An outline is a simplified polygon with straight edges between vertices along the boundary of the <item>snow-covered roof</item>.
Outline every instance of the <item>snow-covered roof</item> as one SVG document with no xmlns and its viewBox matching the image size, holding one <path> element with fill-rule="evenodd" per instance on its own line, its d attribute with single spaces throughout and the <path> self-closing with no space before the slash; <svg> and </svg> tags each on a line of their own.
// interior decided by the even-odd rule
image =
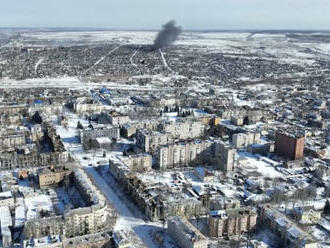
<svg viewBox="0 0 330 248">
<path fill-rule="evenodd" d="M 97 142 L 100 144 L 106 144 L 111 143 L 111 140 L 107 137 L 98 137 L 100 138 L 96 138 Z"/>
<path fill-rule="evenodd" d="M 301 234 L 301 233 L 295 226 L 291 226 L 288 230 L 288 232 L 293 238 L 298 239 Z"/>
<path fill-rule="evenodd" d="M 9 198 L 13 197 L 12 192 L 10 191 L 4 191 L 6 192 L 1 192 L 0 195 L 0 199 L 3 198 Z"/>
<path fill-rule="evenodd" d="M 0 220 L 1 228 L 3 227 L 7 227 L 12 226 L 12 220 L 9 207 L 7 206 L 4 206 L 0 207 Z"/>
</svg>

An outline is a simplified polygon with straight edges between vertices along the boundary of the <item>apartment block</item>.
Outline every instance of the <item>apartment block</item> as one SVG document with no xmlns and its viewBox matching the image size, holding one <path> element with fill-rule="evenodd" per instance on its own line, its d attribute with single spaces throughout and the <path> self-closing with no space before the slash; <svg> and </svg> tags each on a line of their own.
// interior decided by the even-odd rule
<svg viewBox="0 0 330 248">
<path fill-rule="evenodd" d="M 240 208 L 236 209 L 214 210 L 209 213 L 208 224 L 209 231 L 209 235 L 213 237 L 219 237 L 226 236 L 237 235 L 245 233 L 249 231 L 255 227 L 257 222 L 257 213 L 249 208 Z"/>
<path fill-rule="evenodd" d="M 167 230 L 171 237 L 176 241 L 177 245 L 183 248 L 207 248 L 208 245 L 208 241 L 206 237 L 187 220 L 183 218 L 177 217 L 179 216 L 175 216 L 170 218 L 169 217 Z"/>
</svg>

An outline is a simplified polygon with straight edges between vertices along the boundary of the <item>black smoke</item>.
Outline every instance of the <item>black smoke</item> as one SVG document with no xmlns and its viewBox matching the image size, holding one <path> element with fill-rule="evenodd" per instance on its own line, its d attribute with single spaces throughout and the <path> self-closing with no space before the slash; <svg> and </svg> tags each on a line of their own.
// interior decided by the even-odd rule
<svg viewBox="0 0 330 248">
<path fill-rule="evenodd" d="M 162 26 L 162 30 L 159 31 L 155 40 L 154 41 L 154 49 L 158 49 L 163 48 L 169 46 L 178 39 L 178 37 L 181 33 L 182 32 L 182 28 L 180 26 L 176 26 L 176 24 L 174 20 L 172 20 Z"/>
</svg>

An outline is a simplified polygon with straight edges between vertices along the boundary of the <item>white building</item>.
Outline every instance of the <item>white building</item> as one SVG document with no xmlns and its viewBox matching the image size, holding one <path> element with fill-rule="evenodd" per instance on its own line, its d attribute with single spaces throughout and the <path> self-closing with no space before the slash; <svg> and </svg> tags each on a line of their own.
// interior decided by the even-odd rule
<svg viewBox="0 0 330 248">
<path fill-rule="evenodd" d="M 260 134 L 258 133 L 235 133 L 237 134 L 233 134 L 233 138 L 232 139 L 233 145 L 237 148 L 243 148 L 253 144 L 259 144 L 260 142 Z"/>
<path fill-rule="evenodd" d="M 156 150 L 159 146 L 168 144 L 172 139 L 168 133 L 153 131 L 145 129 L 141 129 L 143 130 L 138 130 L 136 134 L 136 144 L 139 148 L 143 149 L 144 152 L 151 152 Z"/>
<path fill-rule="evenodd" d="M 12 209 L 13 208 L 15 207 L 15 203 L 14 198 L 11 191 L 4 191 L 6 192 L 1 192 L 0 195 L 0 207 L 5 206 L 7 206 Z"/>
<path fill-rule="evenodd" d="M 236 164 L 236 149 L 235 149 L 229 145 L 221 141 L 217 141 L 215 144 L 214 153 L 215 159 L 219 165 L 221 170 L 226 171 L 224 172 L 231 171 L 235 168 Z"/>
<path fill-rule="evenodd" d="M 130 118 L 126 115 L 115 114 L 111 114 L 110 117 L 110 123 L 115 126 L 121 126 L 126 123 L 130 121 Z"/>
<path fill-rule="evenodd" d="M 11 215 L 10 210 L 8 206 L 4 206 L 0 207 L 0 223 L 1 227 L 2 243 L 3 247 L 10 247 L 12 243 L 12 237 L 11 232 L 9 228 L 10 227 L 13 225 Z"/>
<path fill-rule="evenodd" d="M 185 121 L 179 120 L 181 121 L 171 122 L 165 122 L 160 125 L 160 129 L 165 132 L 167 132 L 171 134 L 173 138 L 178 139 L 183 139 L 181 140 L 199 138 L 203 135 L 205 129 L 205 125 L 200 121 L 183 120 Z"/>
<path fill-rule="evenodd" d="M 159 150 L 156 155 L 157 165 L 159 169 L 164 170 L 171 168 L 190 165 L 188 163 L 198 163 L 203 158 L 207 158 L 212 155 L 211 151 L 211 147 L 213 144 L 213 142 L 208 140 L 197 140 L 189 142 L 180 142 L 175 144 L 165 145 L 159 148 Z"/>
</svg>

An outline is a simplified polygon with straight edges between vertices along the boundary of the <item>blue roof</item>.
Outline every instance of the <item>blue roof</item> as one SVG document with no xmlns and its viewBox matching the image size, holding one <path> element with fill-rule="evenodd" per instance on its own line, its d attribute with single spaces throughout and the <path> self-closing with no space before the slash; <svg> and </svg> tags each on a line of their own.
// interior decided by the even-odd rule
<svg viewBox="0 0 330 248">
<path fill-rule="evenodd" d="M 43 101 L 39 99 L 35 99 L 37 100 L 34 100 L 34 104 L 43 104 Z"/>
<path fill-rule="evenodd" d="M 102 88 L 98 91 L 102 94 L 109 94 L 112 92 L 107 88 Z"/>
</svg>

